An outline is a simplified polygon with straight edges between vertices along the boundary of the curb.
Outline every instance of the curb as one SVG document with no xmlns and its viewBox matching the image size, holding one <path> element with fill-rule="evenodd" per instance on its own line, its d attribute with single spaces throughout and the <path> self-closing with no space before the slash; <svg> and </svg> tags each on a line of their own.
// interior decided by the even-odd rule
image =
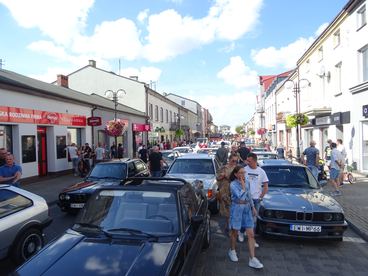
<svg viewBox="0 0 368 276">
<path fill-rule="evenodd" d="M 368 242 L 368 234 L 360 230 L 359 227 L 355 226 L 350 220 L 346 219 L 346 221 L 347 221 L 350 228 L 364 240 L 367 242 Z"/>
</svg>

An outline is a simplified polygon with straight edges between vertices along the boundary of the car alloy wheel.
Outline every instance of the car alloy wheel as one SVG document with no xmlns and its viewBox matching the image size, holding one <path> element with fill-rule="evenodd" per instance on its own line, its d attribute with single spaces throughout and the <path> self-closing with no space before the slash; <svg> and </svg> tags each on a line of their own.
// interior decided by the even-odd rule
<svg viewBox="0 0 368 276">
<path fill-rule="evenodd" d="M 19 264 L 27 260 L 28 259 L 42 248 L 44 243 L 43 238 L 41 231 L 35 228 L 32 228 L 28 229 L 24 232 L 17 238 L 13 248 L 12 255 L 13 258 L 16 263 Z"/>
</svg>

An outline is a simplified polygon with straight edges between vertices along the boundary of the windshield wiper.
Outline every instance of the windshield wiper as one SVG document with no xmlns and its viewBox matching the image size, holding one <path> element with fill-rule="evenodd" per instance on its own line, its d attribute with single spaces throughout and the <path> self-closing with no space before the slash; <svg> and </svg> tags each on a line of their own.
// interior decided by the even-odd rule
<svg viewBox="0 0 368 276">
<path fill-rule="evenodd" d="M 104 231 L 107 235 L 111 235 L 110 231 L 111 232 L 127 232 L 131 234 L 132 235 L 138 236 L 141 235 L 145 236 L 148 238 L 153 239 L 156 241 L 157 241 L 159 237 L 155 235 L 142 231 L 137 229 L 129 228 L 111 228 L 113 229 L 108 229 Z"/>
</svg>

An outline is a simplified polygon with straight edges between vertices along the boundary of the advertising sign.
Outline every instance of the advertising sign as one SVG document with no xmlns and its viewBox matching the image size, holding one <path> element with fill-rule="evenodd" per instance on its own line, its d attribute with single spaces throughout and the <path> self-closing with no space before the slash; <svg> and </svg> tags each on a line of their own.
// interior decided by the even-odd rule
<svg viewBox="0 0 368 276">
<path fill-rule="evenodd" d="M 132 125 L 133 131 L 140 132 L 147 132 L 151 130 L 150 124 L 137 124 L 133 123 Z"/>
<path fill-rule="evenodd" d="M 101 117 L 88 117 L 87 120 L 87 125 L 90 126 L 100 126 L 102 123 Z"/>
<path fill-rule="evenodd" d="M 43 124 L 54 125 L 77 126 L 86 126 L 86 117 L 78 115 L 62 113 L 45 111 L 14 107 L 0 106 L 0 122 L 20 123 Z"/>
</svg>

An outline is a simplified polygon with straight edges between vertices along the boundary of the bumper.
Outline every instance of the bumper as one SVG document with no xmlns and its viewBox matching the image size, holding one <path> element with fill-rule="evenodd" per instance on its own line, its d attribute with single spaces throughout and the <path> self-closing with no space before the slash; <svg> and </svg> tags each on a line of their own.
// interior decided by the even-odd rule
<svg viewBox="0 0 368 276">
<path fill-rule="evenodd" d="M 86 203 L 75 203 L 67 201 L 58 201 L 57 204 L 63 212 L 77 212 L 83 208 L 85 204 Z M 73 207 L 74 204 L 76 204 L 80 207 Z"/>
<path fill-rule="evenodd" d="M 282 222 L 275 220 L 266 220 L 262 218 L 258 217 L 257 219 L 258 225 L 260 232 L 269 235 L 284 237 L 290 237 L 310 239 L 338 239 L 343 237 L 343 232 L 347 229 L 348 225 L 346 221 L 342 223 L 332 223 L 308 222 L 292 221 Z M 291 225 L 321 226 L 321 232 L 314 232 L 292 231 L 291 229 Z"/>
</svg>

